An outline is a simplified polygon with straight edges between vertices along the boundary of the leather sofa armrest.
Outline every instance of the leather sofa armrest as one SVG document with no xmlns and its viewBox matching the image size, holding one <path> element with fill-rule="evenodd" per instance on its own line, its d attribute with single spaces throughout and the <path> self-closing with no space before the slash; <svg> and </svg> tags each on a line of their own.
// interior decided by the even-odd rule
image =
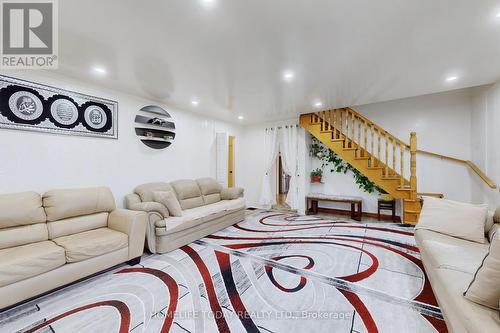
<svg viewBox="0 0 500 333">
<path fill-rule="evenodd" d="M 240 187 L 234 187 L 232 188 L 223 188 L 221 191 L 221 199 L 224 200 L 233 200 L 244 196 L 244 189 Z"/>
<path fill-rule="evenodd" d="M 141 203 L 142 200 L 141 200 L 140 196 L 134 193 L 130 194 L 127 194 L 125 197 L 125 208 L 130 209 L 131 206 L 138 203 Z"/>
<path fill-rule="evenodd" d="M 134 203 L 132 204 L 128 207 L 127 208 L 131 210 L 147 212 L 149 213 L 154 212 L 158 213 L 164 218 L 165 218 L 169 216 L 169 212 L 167 208 L 162 204 L 157 202 L 141 202 L 139 203 Z"/>
<path fill-rule="evenodd" d="M 127 234 L 129 238 L 129 260 L 139 257 L 143 254 L 145 238 L 146 238 L 146 230 L 148 215 L 143 212 L 121 209 L 116 209 L 110 213 L 108 220 L 108 228 Z"/>
</svg>

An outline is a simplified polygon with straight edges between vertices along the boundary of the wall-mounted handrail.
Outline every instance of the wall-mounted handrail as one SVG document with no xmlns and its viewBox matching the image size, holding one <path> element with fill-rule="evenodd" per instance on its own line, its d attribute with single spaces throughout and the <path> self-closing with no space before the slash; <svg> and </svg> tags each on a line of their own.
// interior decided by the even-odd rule
<svg viewBox="0 0 500 333">
<path fill-rule="evenodd" d="M 489 178 L 475 163 L 471 161 L 449 156 L 436 153 L 423 150 L 417 150 L 418 153 L 420 153 L 431 156 L 452 161 L 459 163 L 464 164 L 467 166 L 483 180 L 490 188 L 494 189 L 498 188 L 494 181 Z"/>
</svg>

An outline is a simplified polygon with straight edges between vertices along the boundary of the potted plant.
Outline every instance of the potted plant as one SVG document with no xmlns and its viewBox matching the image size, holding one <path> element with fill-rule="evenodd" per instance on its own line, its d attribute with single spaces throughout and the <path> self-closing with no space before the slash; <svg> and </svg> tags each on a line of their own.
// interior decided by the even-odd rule
<svg viewBox="0 0 500 333">
<path fill-rule="evenodd" d="M 311 183 L 321 183 L 322 177 L 322 173 L 323 173 L 322 169 L 318 168 L 311 172 Z"/>
</svg>

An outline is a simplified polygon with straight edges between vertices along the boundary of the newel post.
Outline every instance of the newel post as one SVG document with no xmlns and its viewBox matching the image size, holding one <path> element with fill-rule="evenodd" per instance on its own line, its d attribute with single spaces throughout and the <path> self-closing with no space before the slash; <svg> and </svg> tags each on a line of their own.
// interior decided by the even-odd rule
<svg viewBox="0 0 500 333">
<path fill-rule="evenodd" d="M 415 198 L 411 198 L 416 200 L 417 186 L 416 165 L 417 141 L 417 137 L 415 132 L 411 132 L 410 137 L 410 184 L 411 188 L 415 191 L 411 191 L 414 193 Z"/>
</svg>

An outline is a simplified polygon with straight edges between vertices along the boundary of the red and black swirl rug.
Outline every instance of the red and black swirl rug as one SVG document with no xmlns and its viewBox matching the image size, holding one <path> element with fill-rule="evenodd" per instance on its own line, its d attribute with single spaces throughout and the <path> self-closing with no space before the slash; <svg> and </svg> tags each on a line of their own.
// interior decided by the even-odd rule
<svg viewBox="0 0 500 333">
<path fill-rule="evenodd" d="M 266 212 L 257 212 L 247 217 L 245 221 L 168 254 L 148 256 L 136 267 L 125 266 L 41 298 L 0 316 L 0 332 L 198 332 L 384 332 L 448 332 L 427 278 L 413 236 L 413 228 L 399 224 L 365 223 L 316 217 L 295 216 Z"/>
</svg>

